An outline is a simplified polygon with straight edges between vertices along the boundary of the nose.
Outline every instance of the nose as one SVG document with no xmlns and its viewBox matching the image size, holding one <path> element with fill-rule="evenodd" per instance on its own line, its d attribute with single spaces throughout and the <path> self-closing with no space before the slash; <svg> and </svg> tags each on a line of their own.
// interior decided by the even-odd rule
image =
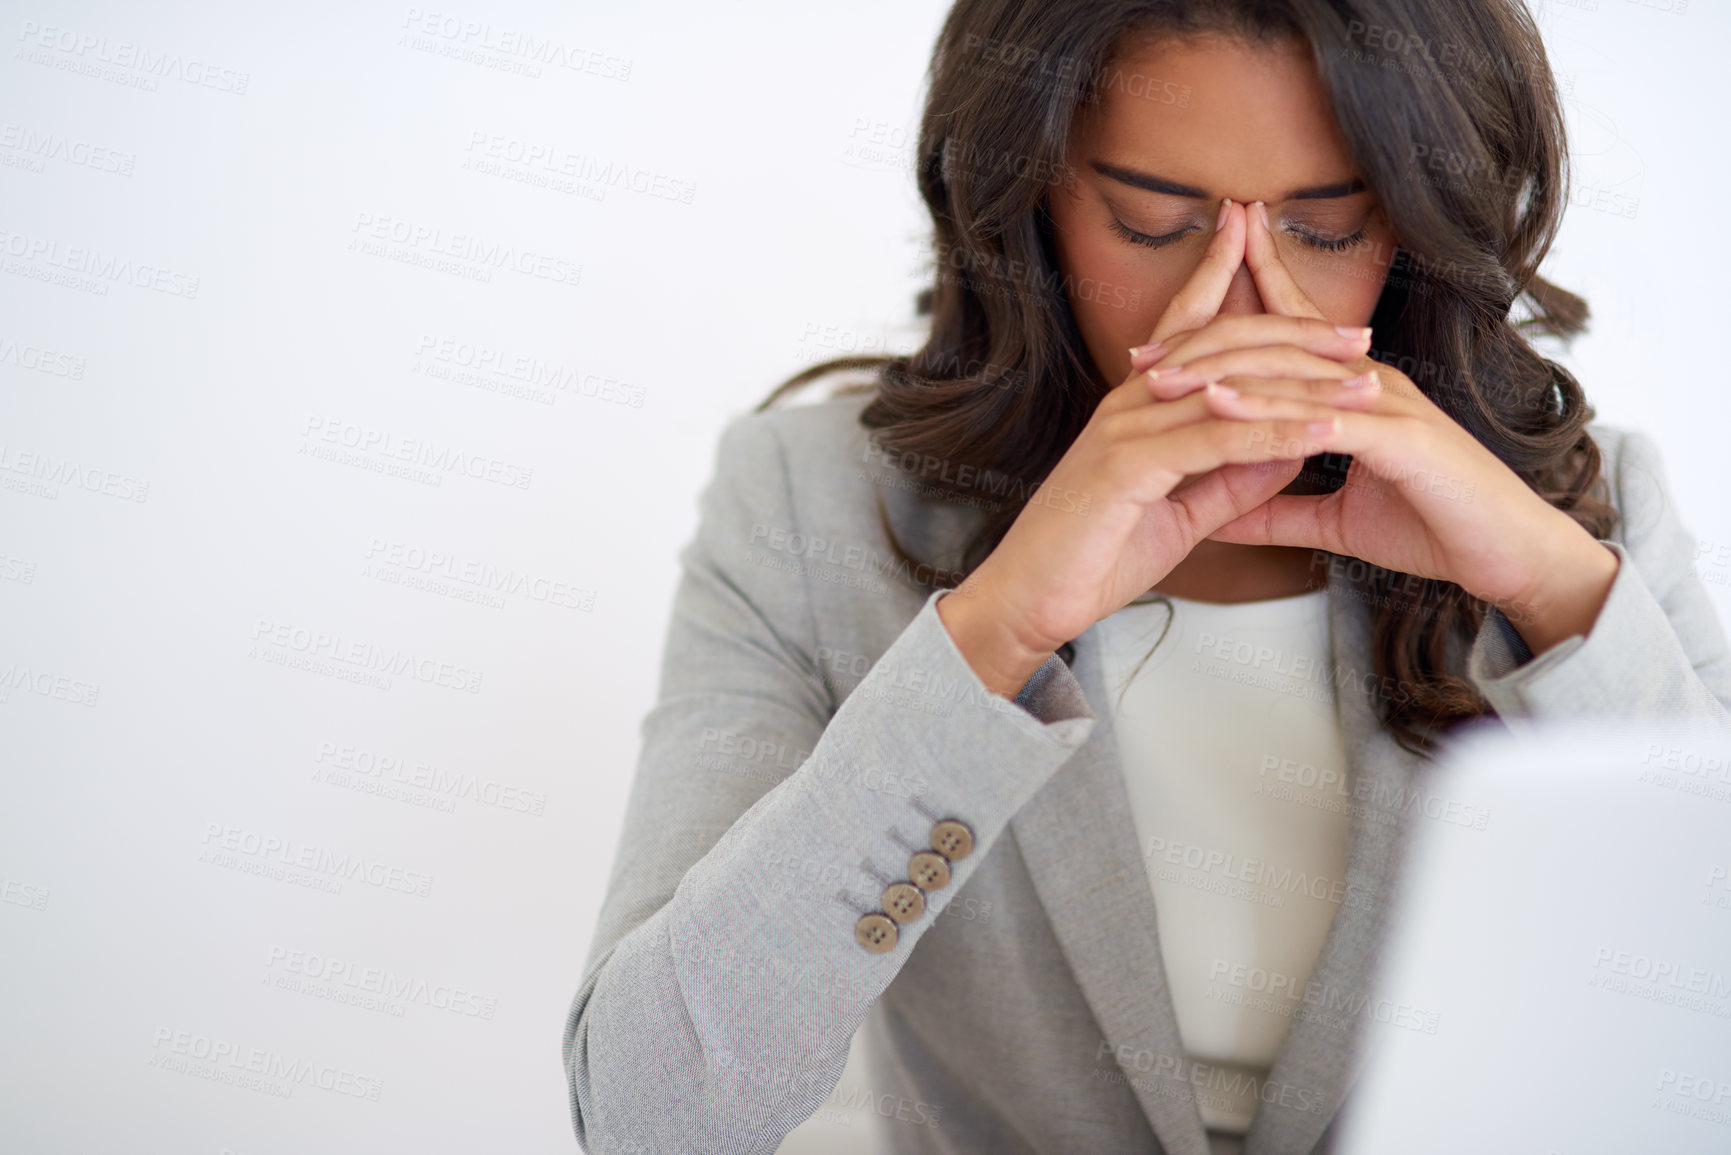
<svg viewBox="0 0 1731 1155">
<path fill-rule="evenodd" d="M 1241 260 L 1219 309 L 1219 314 L 1259 314 L 1267 312 L 1247 263 Z"/>
</svg>

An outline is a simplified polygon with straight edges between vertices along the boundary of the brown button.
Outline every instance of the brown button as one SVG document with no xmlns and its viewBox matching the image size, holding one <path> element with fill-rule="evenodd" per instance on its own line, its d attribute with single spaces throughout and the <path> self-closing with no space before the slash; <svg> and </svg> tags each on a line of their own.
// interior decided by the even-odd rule
<svg viewBox="0 0 1731 1155">
<path fill-rule="evenodd" d="M 899 934 L 896 924 L 883 913 L 874 912 L 861 917 L 856 924 L 855 931 L 856 942 L 870 953 L 886 953 L 895 947 Z"/>
<path fill-rule="evenodd" d="M 912 882 L 923 890 L 928 892 L 940 889 L 948 885 L 951 879 L 951 873 L 947 860 L 934 851 L 922 851 L 912 856 L 909 863 L 909 875 Z"/>
<path fill-rule="evenodd" d="M 918 918 L 925 911 L 925 897 L 918 888 L 907 882 L 896 882 L 887 887 L 882 896 L 882 904 L 886 913 L 898 923 L 906 923 Z"/>
<path fill-rule="evenodd" d="M 932 848 L 949 861 L 954 862 L 966 858 L 973 851 L 973 835 L 968 826 L 958 820 L 946 819 L 935 824 L 931 830 L 930 839 Z"/>
</svg>

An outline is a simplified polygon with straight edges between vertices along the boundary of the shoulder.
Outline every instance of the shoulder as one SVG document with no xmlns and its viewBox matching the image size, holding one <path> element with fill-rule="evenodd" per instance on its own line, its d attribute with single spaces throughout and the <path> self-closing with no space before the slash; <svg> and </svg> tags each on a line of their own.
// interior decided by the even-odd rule
<svg viewBox="0 0 1731 1155">
<path fill-rule="evenodd" d="M 1601 481 L 1607 498 L 1619 512 L 1618 523 L 1614 538 L 1619 541 L 1640 537 L 1670 511 L 1671 502 L 1661 449 L 1653 438 L 1640 430 L 1594 420 L 1586 426 L 1601 454 Z"/>
<path fill-rule="evenodd" d="M 1609 477 L 1614 474 L 1622 453 L 1630 438 L 1643 439 L 1644 435 L 1625 426 L 1595 420 L 1588 423 L 1586 428 L 1601 452 L 1603 476 Z"/>
<path fill-rule="evenodd" d="M 878 516 L 872 476 L 868 468 L 873 451 L 869 431 L 858 418 L 874 394 L 861 391 L 819 401 L 748 412 L 729 419 L 720 434 L 708 501 L 711 515 L 726 520 L 749 522 L 754 533 L 782 536 L 797 534 L 802 544 L 808 535 L 856 540 L 869 536 Z"/>
<path fill-rule="evenodd" d="M 823 557 L 882 559 L 892 569 L 904 551 L 937 573 L 958 570 L 964 549 L 985 515 L 986 501 L 947 499 L 926 480 L 944 469 L 943 460 L 883 449 L 859 417 L 876 395 L 870 390 L 837 395 L 821 401 L 750 412 L 729 420 L 721 435 L 712 485 L 715 515 L 748 522 L 758 536 L 784 534 L 791 547 Z"/>
<path fill-rule="evenodd" d="M 862 391 L 815 402 L 748 412 L 730 419 L 722 430 L 716 469 L 736 480 L 748 480 L 755 475 L 778 480 L 796 478 L 803 484 L 815 483 L 844 464 L 862 459 L 869 446 L 868 430 L 859 422 L 860 414 L 875 395 Z"/>
<path fill-rule="evenodd" d="M 1617 523 L 1609 538 L 1625 547 L 1658 589 L 1666 588 L 1671 576 L 1692 571 L 1698 543 L 1684 522 L 1670 486 L 1667 469 L 1661 449 L 1653 436 L 1635 429 L 1593 421 L 1587 427 L 1601 451 L 1601 475 L 1606 497 L 1618 511 Z"/>
</svg>

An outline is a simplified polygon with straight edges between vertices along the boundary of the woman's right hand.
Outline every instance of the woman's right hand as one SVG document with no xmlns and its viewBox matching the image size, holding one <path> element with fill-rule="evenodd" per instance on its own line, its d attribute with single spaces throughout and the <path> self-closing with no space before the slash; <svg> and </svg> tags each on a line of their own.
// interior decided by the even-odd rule
<svg viewBox="0 0 1731 1155">
<path fill-rule="evenodd" d="M 1244 206 L 1227 201 L 1219 227 L 1195 272 L 1164 311 L 1150 339 L 1181 350 L 1211 382 L 1227 378 L 1274 401 L 1266 420 L 1221 419 L 1208 409 L 1206 389 L 1191 389 L 1172 399 L 1158 399 L 1148 373 L 1137 368 L 1152 356 L 1133 357 L 1131 376 L 1104 396 L 1089 421 L 992 552 L 954 592 L 939 598 L 936 609 L 961 653 L 992 691 L 1012 697 L 1055 649 L 1154 586 L 1210 533 L 1267 501 L 1292 481 L 1306 457 L 1322 450 L 1309 424 L 1365 402 L 1375 389 L 1342 385 L 1357 374 L 1342 362 L 1363 356 L 1367 340 L 1322 319 L 1264 314 L 1216 315 L 1244 256 L 1247 225 Z"/>
</svg>

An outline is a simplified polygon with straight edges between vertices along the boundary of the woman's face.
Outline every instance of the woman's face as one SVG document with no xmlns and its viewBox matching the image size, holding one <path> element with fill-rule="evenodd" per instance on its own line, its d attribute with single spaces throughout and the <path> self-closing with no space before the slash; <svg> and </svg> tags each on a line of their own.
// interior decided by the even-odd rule
<svg viewBox="0 0 1731 1155">
<path fill-rule="evenodd" d="M 1327 318 L 1351 326 L 1367 324 L 1381 292 L 1397 240 L 1369 190 L 1363 188 L 1305 45 L 1294 42 L 1255 46 L 1218 36 L 1139 40 L 1118 55 L 1100 104 L 1083 108 L 1071 137 L 1068 184 L 1053 188 L 1047 202 L 1072 310 L 1094 361 L 1110 385 L 1130 375 L 1129 347 L 1145 343 L 1170 300 L 1195 269 L 1215 228 L 1222 199 L 1265 202 L 1278 251 L 1299 286 Z M 1221 308 L 1221 313 L 1265 313 L 1248 265 L 1241 265 Z"/>
</svg>

